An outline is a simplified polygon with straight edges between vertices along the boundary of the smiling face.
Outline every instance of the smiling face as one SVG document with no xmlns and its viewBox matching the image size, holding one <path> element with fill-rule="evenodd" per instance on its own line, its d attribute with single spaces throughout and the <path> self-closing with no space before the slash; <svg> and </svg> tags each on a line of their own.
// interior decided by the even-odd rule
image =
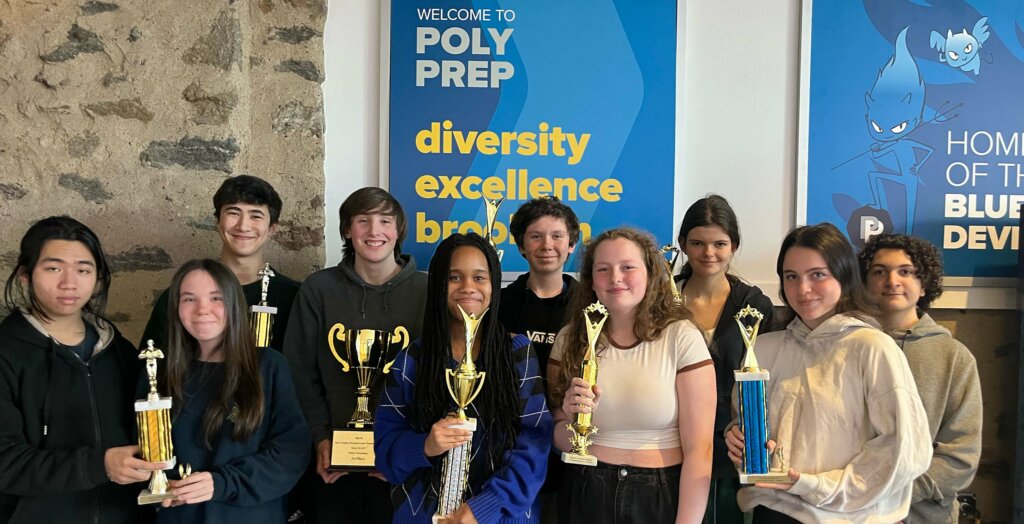
<svg viewBox="0 0 1024 524">
<path fill-rule="evenodd" d="M 727 232 L 718 225 L 694 227 L 688 234 L 682 248 L 693 271 L 694 275 L 706 278 L 717 276 L 726 272 L 736 249 Z"/>
<path fill-rule="evenodd" d="M 575 246 L 569 246 L 570 238 L 566 221 L 562 218 L 545 215 L 530 223 L 523 235 L 523 242 L 519 247 L 522 254 L 529 264 L 530 272 L 540 274 L 561 273 L 568 256 L 574 252 Z"/>
<path fill-rule="evenodd" d="M 804 247 L 792 247 L 786 252 L 783 263 L 783 285 L 787 303 L 807 326 L 814 329 L 834 314 L 842 294 L 842 286 L 829 269 L 825 260 L 818 251 Z"/>
<path fill-rule="evenodd" d="M 880 249 L 875 253 L 867 272 L 866 283 L 869 296 L 884 314 L 905 314 L 916 311 L 918 300 L 924 296 L 924 290 L 912 260 L 902 249 Z"/>
<path fill-rule="evenodd" d="M 221 208 L 217 225 L 217 231 L 221 238 L 224 250 L 235 257 L 243 258 L 259 254 L 264 245 L 277 226 L 271 224 L 269 209 L 267 205 L 256 205 L 239 202 L 226 205 Z"/>
<path fill-rule="evenodd" d="M 30 283 L 33 295 L 45 315 L 54 321 L 80 315 L 83 308 L 93 296 L 97 284 L 96 261 L 84 243 L 78 241 L 58 240 L 48 240 L 43 245 L 37 264 L 32 270 Z M 28 285 L 29 277 L 22 275 L 22 283 Z"/>
<path fill-rule="evenodd" d="M 212 276 L 204 270 L 198 269 L 190 272 L 182 279 L 179 291 L 179 301 L 178 308 L 179 318 L 185 330 L 197 340 L 202 354 L 208 354 L 218 349 L 224 337 L 226 326 L 226 314 L 222 290 L 217 285 Z"/>
<path fill-rule="evenodd" d="M 593 275 L 593 289 L 598 298 L 612 316 L 632 316 L 645 296 L 648 279 L 648 272 L 641 249 L 637 244 L 627 238 L 613 238 L 602 242 L 596 246 L 594 254 Z"/>
<path fill-rule="evenodd" d="M 453 323 L 462 324 L 463 320 L 457 306 L 461 306 L 466 313 L 472 313 L 478 316 L 490 306 L 492 289 L 491 278 L 486 255 L 474 246 L 462 246 L 455 249 L 452 254 L 449 268 L 447 292 L 448 309 Z"/>
<path fill-rule="evenodd" d="M 396 217 L 392 215 L 371 213 L 367 214 L 359 214 L 352 217 L 351 223 L 344 235 L 345 240 L 353 246 L 357 258 L 371 264 L 394 259 L 394 254 L 398 232 Z"/>
</svg>

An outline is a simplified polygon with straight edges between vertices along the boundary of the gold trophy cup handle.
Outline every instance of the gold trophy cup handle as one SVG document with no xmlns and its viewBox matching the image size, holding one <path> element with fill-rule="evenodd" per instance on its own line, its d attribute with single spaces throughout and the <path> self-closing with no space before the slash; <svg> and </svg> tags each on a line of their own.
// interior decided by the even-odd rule
<svg viewBox="0 0 1024 524">
<path fill-rule="evenodd" d="M 446 369 L 445 380 L 447 388 L 450 394 L 453 399 L 457 399 L 458 398 L 453 389 L 452 384 L 452 379 L 455 378 L 455 371 L 450 369 Z"/>
<path fill-rule="evenodd" d="M 392 344 L 399 343 L 401 344 L 399 351 L 406 349 L 410 343 L 410 337 L 408 332 L 404 326 L 397 326 L 392 334 L 393 339 Z M 394 362 L 394 358 L 384 366 L 382 373 L 388 374 Z"/>
<path fill-rule="evenodd" d="M 346 338 L 345 333 L 345 326 L 341 323 L 335 323 L 330 329 L 328 335 L 328 344 L 331 352 L 334 357 L 343 367 L 343 372 L 349 372 L 350 366 L 347 361 L 342 358 L 336 350 L 334 342 L 336 338 L 340 341 L 344 343 Z"/>
<path fill-rule="evenodd" d="M 469 398 L 467 402 L 467 406 L 479 395 L 482 390 L 482 387 L 485 381 L 486 376 L 486 372 L 478 372 L 477 376 L 480 378 L 477 382 L 475 390 Z"/>
</svg>

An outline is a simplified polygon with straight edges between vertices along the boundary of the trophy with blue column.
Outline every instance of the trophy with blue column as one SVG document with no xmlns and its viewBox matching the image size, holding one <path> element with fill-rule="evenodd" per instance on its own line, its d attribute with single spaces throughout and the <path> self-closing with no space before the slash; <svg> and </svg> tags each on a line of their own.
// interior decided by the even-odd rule
<svg viewBox="0 0 1024 524">
<path fill-rule="evenodd" d="M 739 423 L 744 435 L 744 452 L 743 467 L 739 474 L 741 484 L 768 483 L 792 483 L 788 475 L 781 447 L 770 453 L 767 444 L 770 437 L 768 422 L 766 391 L 766 384 L 770 377 L 769 370 L 759 368 L 754 349 L 760 323 L 763 319 L 763 313 L 748 305 L 736 314 L 735 318 L 746 348 L 746 352 L 741 370 L 733 371 L 738 389 L 739 411 Z M 778 467 L 772 468 L 772 458 L 777 458 Z M 747 322 L 747 318 L 753 318 L 752 324 Z"/>
</svg>

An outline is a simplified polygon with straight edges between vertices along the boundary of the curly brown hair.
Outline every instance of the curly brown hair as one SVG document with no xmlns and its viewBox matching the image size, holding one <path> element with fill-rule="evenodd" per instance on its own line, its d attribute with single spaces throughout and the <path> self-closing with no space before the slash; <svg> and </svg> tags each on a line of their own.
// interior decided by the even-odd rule
<svg viewBox="0 0 1024 524">
<path fill-rule="evenodd" d="M 593 269 L 596 249 L 604 241 L 622 238 L 633 242 L 641 251 L 648 276 L 644 297 L 638 305 L 633 328 L 634 335 L 642 342 L 652 341 L 658 338 L 666 327 L 676 321 L 689 318 L 690 314 L 683 304 L 675 302 L 670 283 L 671 275 L 666 261 L 650 235 L 632 228 L 622 227 L 606 231 L 588 241 L 584 248 L 580 264 L 580 283 L 576 287 L 567 311 L 568 321 L 560 337 L 565 337 L 563 355 L 557 380 L 549 385 L 552 405 L 560 406 L 568 385 L 577 374 L 588 347 L 582 310 L 598 300 L 594 290 Z M 606 335 L 602 334 L 599 351 L 607 346 Z"/>
<path fill-rule="evenodd" d="M 897 234 L 881 234 L 870 238 L 858 255 L 861 267 L 862 276 L 866 282 L 868 272 L 875 256 L 879 250 L 884 249 L 902 250 L 910 259 L 915 269 L 916 275 L 922 285 L 924 295 L 917 301 L 917 306 L 923 311 L 927 311 L 933 301 L 943 294 L 942 280 L 944 271 L 941 253 L 932 243 L 926 240 L 907 235 Z"/>
</svg>

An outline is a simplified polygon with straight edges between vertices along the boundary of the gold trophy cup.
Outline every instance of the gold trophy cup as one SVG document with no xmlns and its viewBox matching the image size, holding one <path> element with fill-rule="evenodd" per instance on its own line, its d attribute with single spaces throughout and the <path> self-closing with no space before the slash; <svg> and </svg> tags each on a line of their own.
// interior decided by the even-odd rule
<svg viewBox="0 0 1024 524">
<path fill-rule="evenodd" d="M 570 438 L 571 451 L 561 453 L 562 461 L 567 463 L 586 466 L 596 466 L 598 461 L 596 457 L 588 453 L 588 449 L 592 442 L 592 437 L 599 429 L 592 424 L 592 413 L 577 413 L 574 418 L 574 422 L 566 425 L 571 433 Z M 598 369 L 598 363 L 596 353 L 596 346 L 604 324 L 608 317 L 608 313 L 605 307 L 599 302 L 595 302 L 584 309 L 583 313 L 587 329 L 588 349 L 581 364 L 579 376 L 585 380 L 591 387 L 596 384 Z"/>
<path fill-rule="evenodd" d="M 477 420 L 467 417 L 465 410 L 480 393 L 484 384 L 486 372 L 478 372 L 472 358 L 472 350 L 481 319 L 489 310 L 484 310 L 479 317 L 471 313 L 467 314 L 461 307 L 457 306 L 463 318 L 465 329 L 466 348 L 464 357 L 456 370 L 446 369 L 445 379 L 449 392 L 457 407 L 456 415 L 461 423 L 449 426 L 475 432 Z M 437 514 L 432 518 L 435 523 L 451 514 L 463 504 L 468 483 L 472 439 L 449 451 L 445 454 Z"/>
<path fill-rule="evenodd" d="M 389 373 L 395 352 L 389 350 L 394 345 L 400 345 L 399 350 L 407 348 L 410 342 L 410 337 L 405 327 L 399 326 L 392 332 L 368 329 L 346 330 L 344 324 L 336 323 L 328 331 L 328 345 L 333 356 L 342 366 L 342 372 L 353 371 L 357 382 L 356 395 L 357 404 L 346 429 L 333 429 L 330 469 L 336 471 L 369 471 L 374 469 L 373 430 L 373 420 L 369 405 L 372 390 L 381 375 Z M 335 340 L 343 342 L 341 354 L 335 344 Z"/>
<path fill-rule="evenodd" d="M 672 294 L 673 294 L 673 299 L 676 304 L 680 304 L 683 302 L 681 294 L 675 281 L 673 273 L 676 262 L 680 253 L 680 248 L 670 245 L 666 245 L 661 248 L 661 253 L 664 255 L 672 254 L 669 258 L 666 259 L 666 263 L 668 271 L 668 276 Z"/>
<path fill-rule="evenodd" d="M 486 213 L 486 238 L 490 244 L 495 250 L 497 254 L 499 262 L 502 260 L 504 250 L 498 248 L 493 236 L 493 230 L 496 224 L 498 209 L 505 198 L 493 199 L 485 199 Z"/>
<path fill-rule="evenodd" d="M 172 399 L 168 397 L 160 397 L 157 388 L 157 360 L 165 358 L 163 352 L 155 347 L 152 340 L 148 340 L 147 348 L 141 351 L 138 358 L 146 361 L 146 369 L 150 390 L 146 399 L 136 400 L 135 409 L 138 428 L 138 442 L 142 459 L 149 462 L 164 463 L 167 470 L 173 469 L 176 460 L 173 454 L 170 414 Z M 152 471 L 149 486 L 138 495 L 138 505 L 149 504 L 176 498 L 168 490 L 168 480 L 164 470 Z"/>
<path fill-rule="evenodd" d="M 276 275 L 271 269 L 268 262 L 264 268 L 258 272 L 258 276 L 262 279 L 262 290 L 261 301 L 257 304 L 250 307 L 250 326 L 253 331 L 255 343 L 256 347 L 265 348 L 270 347 L 273 330 L 274 316 L 278 312 L 278 308 L 270 306 L 267 301 L 270 279 Z"/>
</svg>

